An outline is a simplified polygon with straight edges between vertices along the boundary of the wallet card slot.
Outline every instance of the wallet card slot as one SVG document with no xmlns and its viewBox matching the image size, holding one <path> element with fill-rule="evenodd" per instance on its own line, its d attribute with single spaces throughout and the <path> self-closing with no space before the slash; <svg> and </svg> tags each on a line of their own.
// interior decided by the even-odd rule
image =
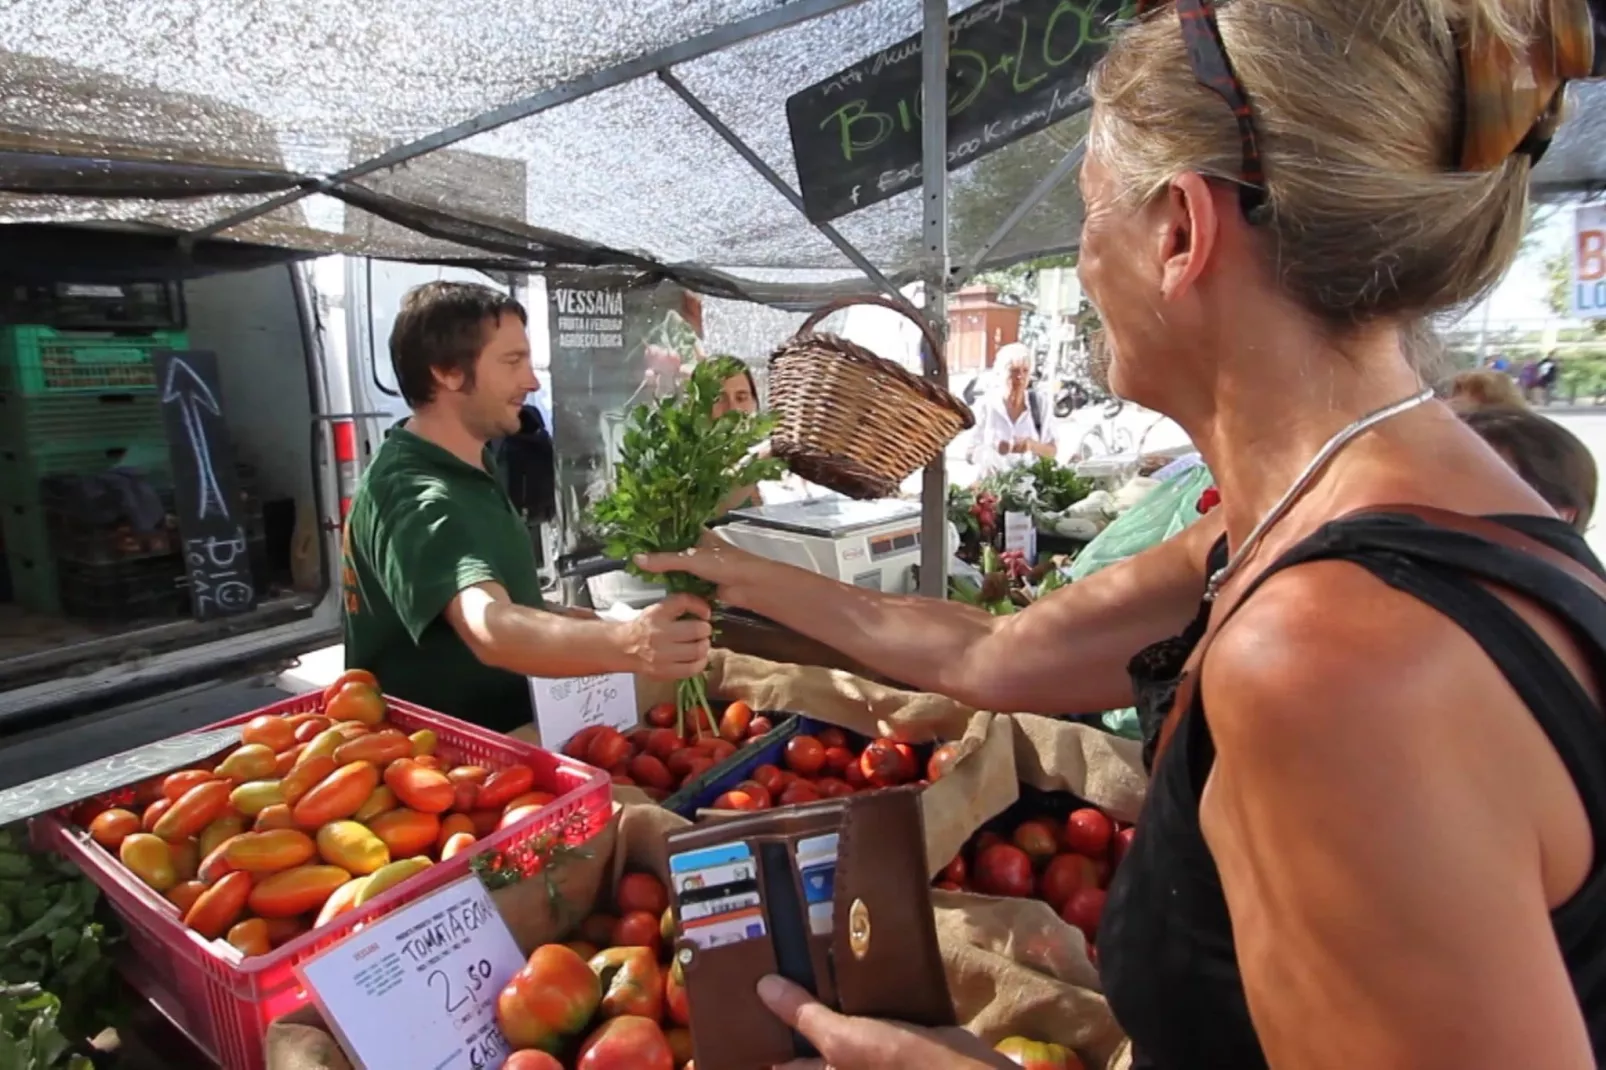
<svg viewBox="0 0 1606 1070">
<path fill-rule="evenodd" d="M 819 991 L 814 960 L 811 954 L 808 916 L 794 862 L 792 845 L 787 842 L 765 842 L 758 845 L 762 895 L 769 918 L 778 974 L 816 995 Z M 819 1054 L 801 1035 L 794 1035 L 795 1054 L 800 1058 L 812 1058 Z"/>
<path fill-rule="evenodd" d="M 760 978 L 778 971 L 773 942 L 766 936 L 707 948 L 697 947 L 682 939 L 676 949 L 686 985 L 696 1066 L 710 1070 L 750 1070 L 782 1064 L 795 1057 L 794 1034 L 761 1003 L 755 990 Z"/>
</svg>

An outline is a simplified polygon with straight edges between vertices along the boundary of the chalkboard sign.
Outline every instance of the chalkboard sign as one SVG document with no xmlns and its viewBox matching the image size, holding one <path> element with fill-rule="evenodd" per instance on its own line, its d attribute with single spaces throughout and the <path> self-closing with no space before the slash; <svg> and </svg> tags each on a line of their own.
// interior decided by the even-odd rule
<svg viewBox="0 0 1606 1070">
<path fill-rule="evenodd" d="M 248 542 L 230 439 L 221 412 L 217 359 L 214 353 L 201 351 L 157 351 L 155 361 L 173 473 L 186 572 L 194 617 L 203 620 L 249 612 L 257 605 Z"/>
<path fill-rule="evenodd" d="M 242 729 L 237 726 L 181 735 L 162 740 L 5 790 L 0 792 L 0 826 L 67 806 L 188 766 L 222 752 L 238 743 Z"/>
<path fill-rule="evenodd" d="M 1115 33 L 1115 24 L 1133 10 L 1132 0 L 986 0 L 951 16 L 948 82 L 948 170 L 954 170 L 1089 107 L 1085 79 Z M 788 98 L 787 115 L 806 213 L 813 222 L 828 221 L 922 184 L 922 39 L 918 33 Z"/>
</svg>

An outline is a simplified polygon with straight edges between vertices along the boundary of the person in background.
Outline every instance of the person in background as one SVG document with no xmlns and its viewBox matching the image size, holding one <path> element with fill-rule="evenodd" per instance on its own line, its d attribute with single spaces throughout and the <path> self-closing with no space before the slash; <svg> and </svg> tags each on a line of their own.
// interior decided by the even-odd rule
<svg viewBox="0 0 1606 1070">
<path fill-rule="evenodd" d="M 1018 341 L 999 348 L 994 364 L 995 386 L 984 395 L 975 410 L 976 423 L 970 453 L 970 461 L 978 467 L 983 476 L 1031 462 L 1037 458 L 1054 458 L 1057 451 L 1051 406 L 1031 384 L 1035 362 L 1028 347 Z"/>
<path fill-rule="evenodd" d="M 1583 442 L 1555 421 L 1521 407 L 1487 407 L 1463 414 L 1463 418 L 1561 517 L 1581 533 L 1589 529 L 1598 489 L 1598 469 L 1594 458 Z"/>
<path fill-rule="evenodd" d="M 695 675 L 706 665 L 711 631 L 705 601 L 675 594 L 629 623 L 605 622 L 586 612 L 545 606 L 534 551 L 526 524 L 505 493 L 487 448 L 490 441 L 519 432 L 522 405 L 535 386 L 524 307 L 504 293 L 479 285 L 435 281 L 405 295 L 389 341 L 396 381 L 413 414 L 391 431 L 362 478 L 344 536 L 342 570 L 346 666 L 374 672 L 387 693 L 501 732 L 532 724 L 528 676 L 563 677 L 627 671 L 674 679 Z"/>
<path fill-rule="evenodd" d="M 1464 413 L 1487 407 L 1527 408 L 1527 403 L 1522 392 L 1510 376 L 1498 371 L 1485 369 L 1461 372 L 1451 380 L 1447 400 L 1456 411 Z"/>
<path fill-rule="evenodd" d="M 732 411 L 750 415 L 758 414 L 759 408 L 758 391 L 751 371 L 745 369 L 741 374 L 728 378 L 723 385 L 720 397 L 713 409 L 713 416 L 717 419 Z M 726 500 L 721 509 L 722 514 L 731 510 L 764 504 L 759 489 L 755 486 L 736 488 Z M 767 442 L 761 449 L 768 451 Z"/>
<path fill-rule="evenodd" d="M 1495 1070 L 1591 1070 L 1606 1052 L 1606 732 L 1597 667 L 1606 656 L 1606 571 L 1579 534 L 1428 389 L 1411 339 L 1424 323 L 1486 295 L 1510 269 L 1526 233 L 1534 157 L 1554 130 L 1567 79 L 1588 76 L 1594 36 L 1584 0 L 1196 0 L 1156 5 L 1115 32 L 1091 73 L 1078 276 L 1105 329 L 1113 393 L 1173 418 L 1199 448 L 1219 486 L 1222 504 L 1176 537 L 1000 618 L 955 602 L 864 591 L 709 540 L 690 553 L 647 556 L 641 568 L 690 571 L 717 585 L 719 599 L 844 651 L 876 673 L 983 708 L 1061 715 L 1134 704 L 1157 713 L 1156 755 L 1133 842 L 1114 872 L 1096 938 L 1102 992 L 1131 1044 L 1135 1070 Z M 977 1040 L 837 1014 L 787 980 L 760 981 L 760 998 L 823 1055 L 786 1068 L 966 1070 L 1006 1064 Z"/>
</svg>

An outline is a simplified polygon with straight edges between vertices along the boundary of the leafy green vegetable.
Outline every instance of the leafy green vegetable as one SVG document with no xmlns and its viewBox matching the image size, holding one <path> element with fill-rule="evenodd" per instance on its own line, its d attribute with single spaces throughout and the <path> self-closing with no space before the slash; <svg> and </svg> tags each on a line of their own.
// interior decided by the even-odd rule
<svg viewBox="0 0 1606 1070">
<path fill-rule="evenodd" d="M 9 1070 L 92 1070 L 94 1064 L 85 1055 L 71 1053 L 72 1042 L 60 1026 L 61 1002 L 56 996 L 43 990 L 36 983 L 0 986 L 0 1069 Z"/>
<path fill-rule="evenodd" d="M 716 591 L 705 581 L 683 573 L 645 574 L 634 566 L 633 557 L 640 553 L 685 551 L 694 547 L 733 490 L 778 477 L 784 469 L 779 461 L 752 457 L 752 451 L 768 437 L 773 423 L 769 417 L 729 412 L 717 418 L 712 414 L 725 380 L 743 372 L 745 367 L 735 358 L 720 357 L 698 363 L 681 394 L 638 407 L 629 413 L 612 491 L 594 505 L 591 518 L 611 557 L 624 560 L 632 574 L 667 585 L 671 592 L 688 592 L 710 599 Z M 700 709 L 711 722 L 705 678 L 700 677 L 682 682 L 676 692 L 682 732 L 686 711 Z"/>
<path fill-rule="evenodd" d="M 50 1013 L 52 1025 L 72 1037 L 91 1036 L 115 1021 L 120 1010 L 107 949 L 115 940 L 100 919 L 100 891 L 67 860 L 29 850 L 20 829 L 0 828 L 0 986 L 39 985 L 44 993 L 61 997 Z M 0 1046 L 8 1035 L 15 1042 L 18 1035 L 0 1027 Z M 0 1053 L 0 1070 L 12 1067 Z"/>
</svg>

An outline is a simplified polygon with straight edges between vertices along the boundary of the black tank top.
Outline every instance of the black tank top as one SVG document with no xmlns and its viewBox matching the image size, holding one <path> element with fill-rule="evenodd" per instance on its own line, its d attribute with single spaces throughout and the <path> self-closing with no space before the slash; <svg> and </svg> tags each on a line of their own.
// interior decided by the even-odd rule
<svg viewBox="0 0 1606 1070">
<path fill-rule="evenodd" d="M 1606 718 L 1549 646 L 1513 609 L 1476 580 L 1484 580 L 1527 596 L 1570 627 L 1594 665 L 1606 665 L 1606 603 L 1580 581 L 1532 554 L 1402 514 L 1368 514 L 1330 523 L 1274 563 L 1250 587 L 1251 592 L 1277 571 L 1311 560 L 1340 559 L 1359 564 L 1388 585 L 1437 609 L 1473 638 L 1510 682 L 1555 746 L 1580 793 L 1595 837 L 1594 862 L 1580 892 L 1552 913 L 1554 931 L 1588 1027 L 1596 1060 L 1606 1065 Z M 1219 874 L 1201 832 L 1198 801 L 1215 756 L 1209 728 L 1196 689 L 1153 773 L 1137 836 L 1116 874 L 1097 940 L 1102 980 L 1111 1009 L 1133 1042 L 1134 1070 L 1257 1070 L 1268 1066 L 1250 1019 Z M 1208 605 L 1183 635 L 1143 651 L 1131 664 L 1148 755 L 1152 755 L 1154 734 L 1169 708 L 1184 661 L 1205 630 Z M 1511 515 L 1492 519 L 1569 556 L 1597 574 L 1606 573 L 1579 535 L 1559 520 Z M 1226 557 L 1224 540 L 1212 552 L 1212 569 Z"/>
</svg>

